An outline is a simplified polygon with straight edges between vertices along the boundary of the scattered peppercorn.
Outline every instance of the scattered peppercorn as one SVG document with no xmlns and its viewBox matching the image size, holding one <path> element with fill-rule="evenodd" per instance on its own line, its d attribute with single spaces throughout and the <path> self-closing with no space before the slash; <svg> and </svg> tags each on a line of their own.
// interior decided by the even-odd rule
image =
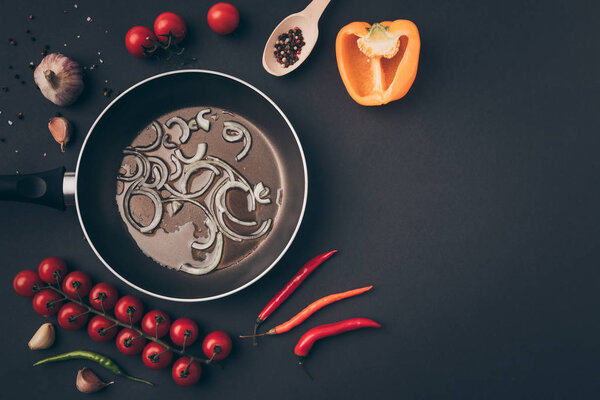
<svg viewBox="0 0 600 400">
<path fill-rule="evenodd" d="M 16 79 L 20 79 L 20 75 L 19 74 L 15 74 L 14 77 Z"/>
<path fill-rule="evenodd" d="M 6 139 L 4 138 L 0 138 L 0 142 L 5 143 L 6 141 Z"/>
<path fill-rule="evenodd" d="M 4 85 L 1 89 L 2 92 L 8 92 L 9 90 L 9 88 L 5 86 Z"/>
<path fill-rule="evenodd" d="M 62 114 L 60 112 L 56 112 L 55 115 L 57 117 L 62 117 Z"/>
<path fill-rule="evenodd" d="M 31 41 L 36 41 L 36 38 L 32 36 L 31 39 Z"/>
<path fill-rule="evenodd" d="M 299 54 L 301 54 L 301 49 L 305 44 L 301 29 L 299 27 L 295 27 L 287 32 L 278 36 L 278 39 L 274 46 L 274 50 L 273 54 L 279 64 L 280 63 L 285 69 L 299 60 Z"/>
<path fill-rule="evenodd" d="M 12 67 L 14 66 L 10 65 L 7 67 L 11 70 L 14 68 Z"/>
<path fill-rule="evenodd" d="M 31 32 L 28 28 L 25 32 L 26 34 L 30 34 Z"/>
<path fill-rule="evenodd" d="M 22 85 L 25 85 L 26 83 L 25 79 L 24 81 L 23 79 L 21 82 Z"/>
</svg>

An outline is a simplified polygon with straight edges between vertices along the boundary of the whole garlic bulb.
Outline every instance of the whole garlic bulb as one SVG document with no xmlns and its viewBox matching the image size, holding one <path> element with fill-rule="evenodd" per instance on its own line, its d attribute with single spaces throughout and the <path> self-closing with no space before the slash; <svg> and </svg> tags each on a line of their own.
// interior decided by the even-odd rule
<svg viewBox="0 0 600 400">
<path fill-rule="evenodd" d="M 59 53 L 53 53 L 46 56 L 37 67 L 34 72 L 34 79 L 42 94 L 49 100 L 55 104 L 61 106 L 71 105 L 79 96 L 83 90 L 82 70 L 79 64 L 71 59 Z"/>
</svg>

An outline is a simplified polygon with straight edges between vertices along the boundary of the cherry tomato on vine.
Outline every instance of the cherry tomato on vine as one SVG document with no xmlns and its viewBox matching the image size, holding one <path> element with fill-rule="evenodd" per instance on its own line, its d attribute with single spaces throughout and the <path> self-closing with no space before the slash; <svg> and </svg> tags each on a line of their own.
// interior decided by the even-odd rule
<svg viewBox="0 0 600 400">
<path fill-rule="evenodd" d="M 15 277 L 13 281 L 13 287 L 16 293 L 24 297 L 33 297 L 37 291 L 33 290 L 40 287 L 44 284 L 36 272 L 32 270 L 23 270 L 18 273 Z"/>
<path fill-rule="evenodd" d="M 89 299 L 90 305 L 94 308 L 98 310 L 102 310 L 104 308 L 105 311 L 110 310 L 114 306 L 118 299 L 118 292 L 114 286 L 106 282 L 102 282 L 95 285 L 91 290 L 89 294 Z"/>
<path fill-rule="evenodd" d="M 74 271 L 66 275 L 62 283 L 62 289 L 65 294 L 70 297 L 75 299 L 84 298 L 89 294 L 92 284 L 91 277 L 90 279 L 89 275 L 81 271 Z"/>
<path fill-rule="evenodd" d="M 175 382 L 179 385 L 185 387 L 191 386 L 197 383 L 201 376 L 201 364 L 195 360 L 190 363 L 190 358 L 183 356 L 177 360 L 174 364 L 172 368 L 172 376 Z"/>
<path fill-rule="evenodd" d="M 225 359 L 230 353 L 232 349 L 232 343 L 231 339 L 228 334 L 222 331 L 214 331 L 205 337 L 203 342 L 202 347 L 204 353 L 208 358 L 216 361 Z"/>
<path fill-rule="evenodd" d="M 211 29 L 215 32 L 221 35 L 225 35 L 231 33 L 238 27 L 239 21 L 239 13 L 235 6 L 226 2 L 220 2 L 213 5 L 209 10 L 207 16 L 207 21 Z"/>
<path fill-rule="evenodd" d="M 144 309 L 141 301 L 136 297 L 130 295 L 126 295 L 119 299 L 116 304 L 114 312 L 115 316 L 119 321 L 127 324 L 132 323 L 132 324 L 137 322 L 143 317 Z"/>
<path fill-rule="evenodd" d="M 142 354 L 143 363 L 150 369 L 156 370 L 164 368 L 168 366 L 171 362 L 174 354 L 170 351 L 166 351 L 165 352 L 166 348 L 159 344 L 155 342 L 149 342 L 144 348 Z"/>
<path fill-rule="evenodd" d="M 118 333 L 116 341 L 116 345 L 118 349 L 122 354 L 127 355 L 132 355 L 139 354 L 142 350 L 146 344 L 146 339 L 134 330 L 128 328 L 124 328 Z"/>
<path fill-rule="evenodd" d="M 118 326 L 111 321 L 102 316 L 96 314 L 90 321 L 88 325 L 88 334 L 93 341 L 98 342 L 105 342 L 109 341 L 116 336 L 118 330 Z"/>
<path fill-rule="evenodd" d="M 153 337 L 160 338 L 166 335 L 169 331 L 170 326 L 171 322 L 169 316 L 165 312 L 158 310 L 152 310 L 145 314 L 142 320 L 141 325 L 142 331 L 146 334 Z"/>
<path fill-rule="evenodd" d="M 36 313 L 44 317 L 48 317 L 57 313 L 62 305 L 61 299 L 63 298 L 61 294 L 51 289 L 43 289 L 34 295 L 33 300 L 33 307 Z"/>
<path fill-rule="evenodd" d="M 154 32 L 159 40 L 162 42 L 167 42 L 169 34 L 173 35 L 175 43 L 179 43 L 186 37 L 186 25 L 182 17 L 175 13 L 171 12 L 163 12 L 155 19 L 154 26 Z"/>
<path fill-rule="evenodd" d="M 146 50 L 154 47 L 152 40 L 156 41 L 157 40 L 156 36 L 153 31 L 146 27 L 142 26 L 133 26 L 127 33 L 125 37 L 125 44 L 127 49 L 130 54 L 134 56 L 139 58 L 143 58 L 148 55 Z"/>
<path fill-rule="evenodd" d="M 69 302 L 60 308 L 57 318 L 58 323 L 63 329 L 68 330 L 77 330 L 83 327 L 88 321 L 89 315 L 86 311 L 88 311 L 85 307 L 73 302 Z"/>
<path fill-rule="evenodd" d="M 188 318 L 179 318 L 172 323 L 170 330 L 170 337 L 173 343 L 178 346 L 184 346 L 188 346 L 192 344 L 196 341 L 198 337 L 199 331 L 197 324 L 192 320 Z"/>
<path fill-rule="evenodd" d="M 57 284 L 57 278 L 60 282 L 67 274 L 67 269 L 66 262 L 60 258 L 56 257 L 49 257 L 41 261 L 39 265 L 38 270 L 39 277 L 45 282 L 51 284 Z"/>
</svg>

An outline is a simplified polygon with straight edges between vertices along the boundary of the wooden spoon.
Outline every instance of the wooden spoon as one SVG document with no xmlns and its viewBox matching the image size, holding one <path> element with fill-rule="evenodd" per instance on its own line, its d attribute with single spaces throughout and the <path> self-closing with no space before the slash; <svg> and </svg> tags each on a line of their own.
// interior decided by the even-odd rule
<svg viewBox="0 0 600 400">
<path fill-rule="evenodd" d="M 270 36 L 264 48 L 262 61 L 264 69 L 271 74 L 275 76 L 281 76 L 290 73 L 300 66 L 308 57 L 315 45 L 318 37 L 318 22 L 323 12 L 331 0 L 314 0 L 302 11 L 288 16 L 279 23 Z M 302 31 L 305 44 L 302 48 L 297 61 L 286 68 L 281 64 L 279 64 L 273 54 L 275 44 L 279 35 L 295 27 L 299 27 Z"/>
</svg>

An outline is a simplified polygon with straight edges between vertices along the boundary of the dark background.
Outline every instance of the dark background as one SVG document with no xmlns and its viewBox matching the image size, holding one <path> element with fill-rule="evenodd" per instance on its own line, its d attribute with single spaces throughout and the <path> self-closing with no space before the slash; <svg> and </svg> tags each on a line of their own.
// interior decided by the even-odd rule
<svg viewBox="0 0 600 400">
<path fill-rule="evenodd" d="M 38 358 L 75 349 L 91 349 L 111 356 L 129 372 L 158 383 L 154 389 L 121 379 L 95 397 L 296 399 L 325 398 L 536 398 L 553 399 L 594 398 L 600 389 L 598 296 L 600 227 L 598 206 L 600 50 L 597 28 L 598 3 L 590 1 L 333 1 L 320 22 L 320 40 L 306 64 L 287 77 L 275 78 L 263 71 L 260 60 L 265 40 L 281 18 L 303 8 L 308 1 L 236 1 L 243 22 L 237 32 L 224 38 L 211 32 L 204 19 L 211 1 L 164 2 L 152 0 L 120 2 L 81 1 L 23 2 L 1 0 L 0 85 L 10 87 L 0 98 L 0 173 L 32 172 L 64 165 L 73 171 L 79 148 L 90 125 L 109 101 L 102 94 L 104 86 L 120 91 L 148 76 L 182 67 L 176 62 L 140 61 L 126 54 L 122 37 L 131 25 L 151 25 L 156 14 L 167 9 L 183 14 L 188 25 L 187 54 L 200 58 L 194 66 L 233 74 L 257 86 L 279 104 L 297 130 L 306 153 L 310 183 L 307 213 L 297 239 L 279 265 L 259 282 L 241 292 L 221 300 L 195 304 L 169 303 L 135 292 L 108 273 L 85 242 L 73 208 L 64 213 L 39 206 L 11 203 L 0 205 L 1 292 L 0 373 L 3 398 L 81 398 L 74 386 L 76 370 L 90 363 L 76 361 L 45 367 L 30 367 Z M 139 358 L 120 356 L 112 343 L 94 344 L 84 332 L 57 331 L 57 345 L 43 352 L 29 352 L 26 343 L 44 319 L 35 314 L 28 299 L 18 297 L 11 289 L 12 278 L 20 269 L 33 268 L 46 256 L 57 255 L 92 275 L 94 281 L 109 280 L 123 293 L 139 295 L 147 307 L 197 319 L 204 333 L 220 328 L 234 335 L 248 332 L 259 310 L 308 258 L 335 247 L 341 252 L 315 273 L 271 319 L 266 327 L 282 322 L 317 297 L 373 283 L 372 293 L 328 307 L 289 334 L 263 340 L 257 350 L 239 338 L 224 371 L 208 369 L 199 385 L 190 389 L 176 387 L 167 371 L 147 371 Z M 336 32 L 348 22 L 398 19 L 411 19 L 420 29 L 422 45 L 418 77 L 406 98 L 383 107 L 368 108 L 357 105 L 348 97 L 337 71 L 334 47 Z M 86 91 L 77 104 L 60 110 L 37 92 L 27 62 L 41 60 L 40 52 L 45 44 L 87 65 L 100 65 L 86 74 Z M 384 324 L 381 330 L 363 330 L 318 343 L 306 364 L 317 379 L 310 383 L 298 368 L 292 352 L 297 339 L 309 327 L 354 316 L 369 316 Z M 45 124 L 59 110 L 77 126 L 77 135 L 65 153 L 60 153 Z M 109 372 L 93 367 L 104 379 L 113 379 Z M 16 48 L 8 44 L 8 37 L 18 40 Z M 25 86 L 12 75 L 24 76 Z"/>
</svg>

